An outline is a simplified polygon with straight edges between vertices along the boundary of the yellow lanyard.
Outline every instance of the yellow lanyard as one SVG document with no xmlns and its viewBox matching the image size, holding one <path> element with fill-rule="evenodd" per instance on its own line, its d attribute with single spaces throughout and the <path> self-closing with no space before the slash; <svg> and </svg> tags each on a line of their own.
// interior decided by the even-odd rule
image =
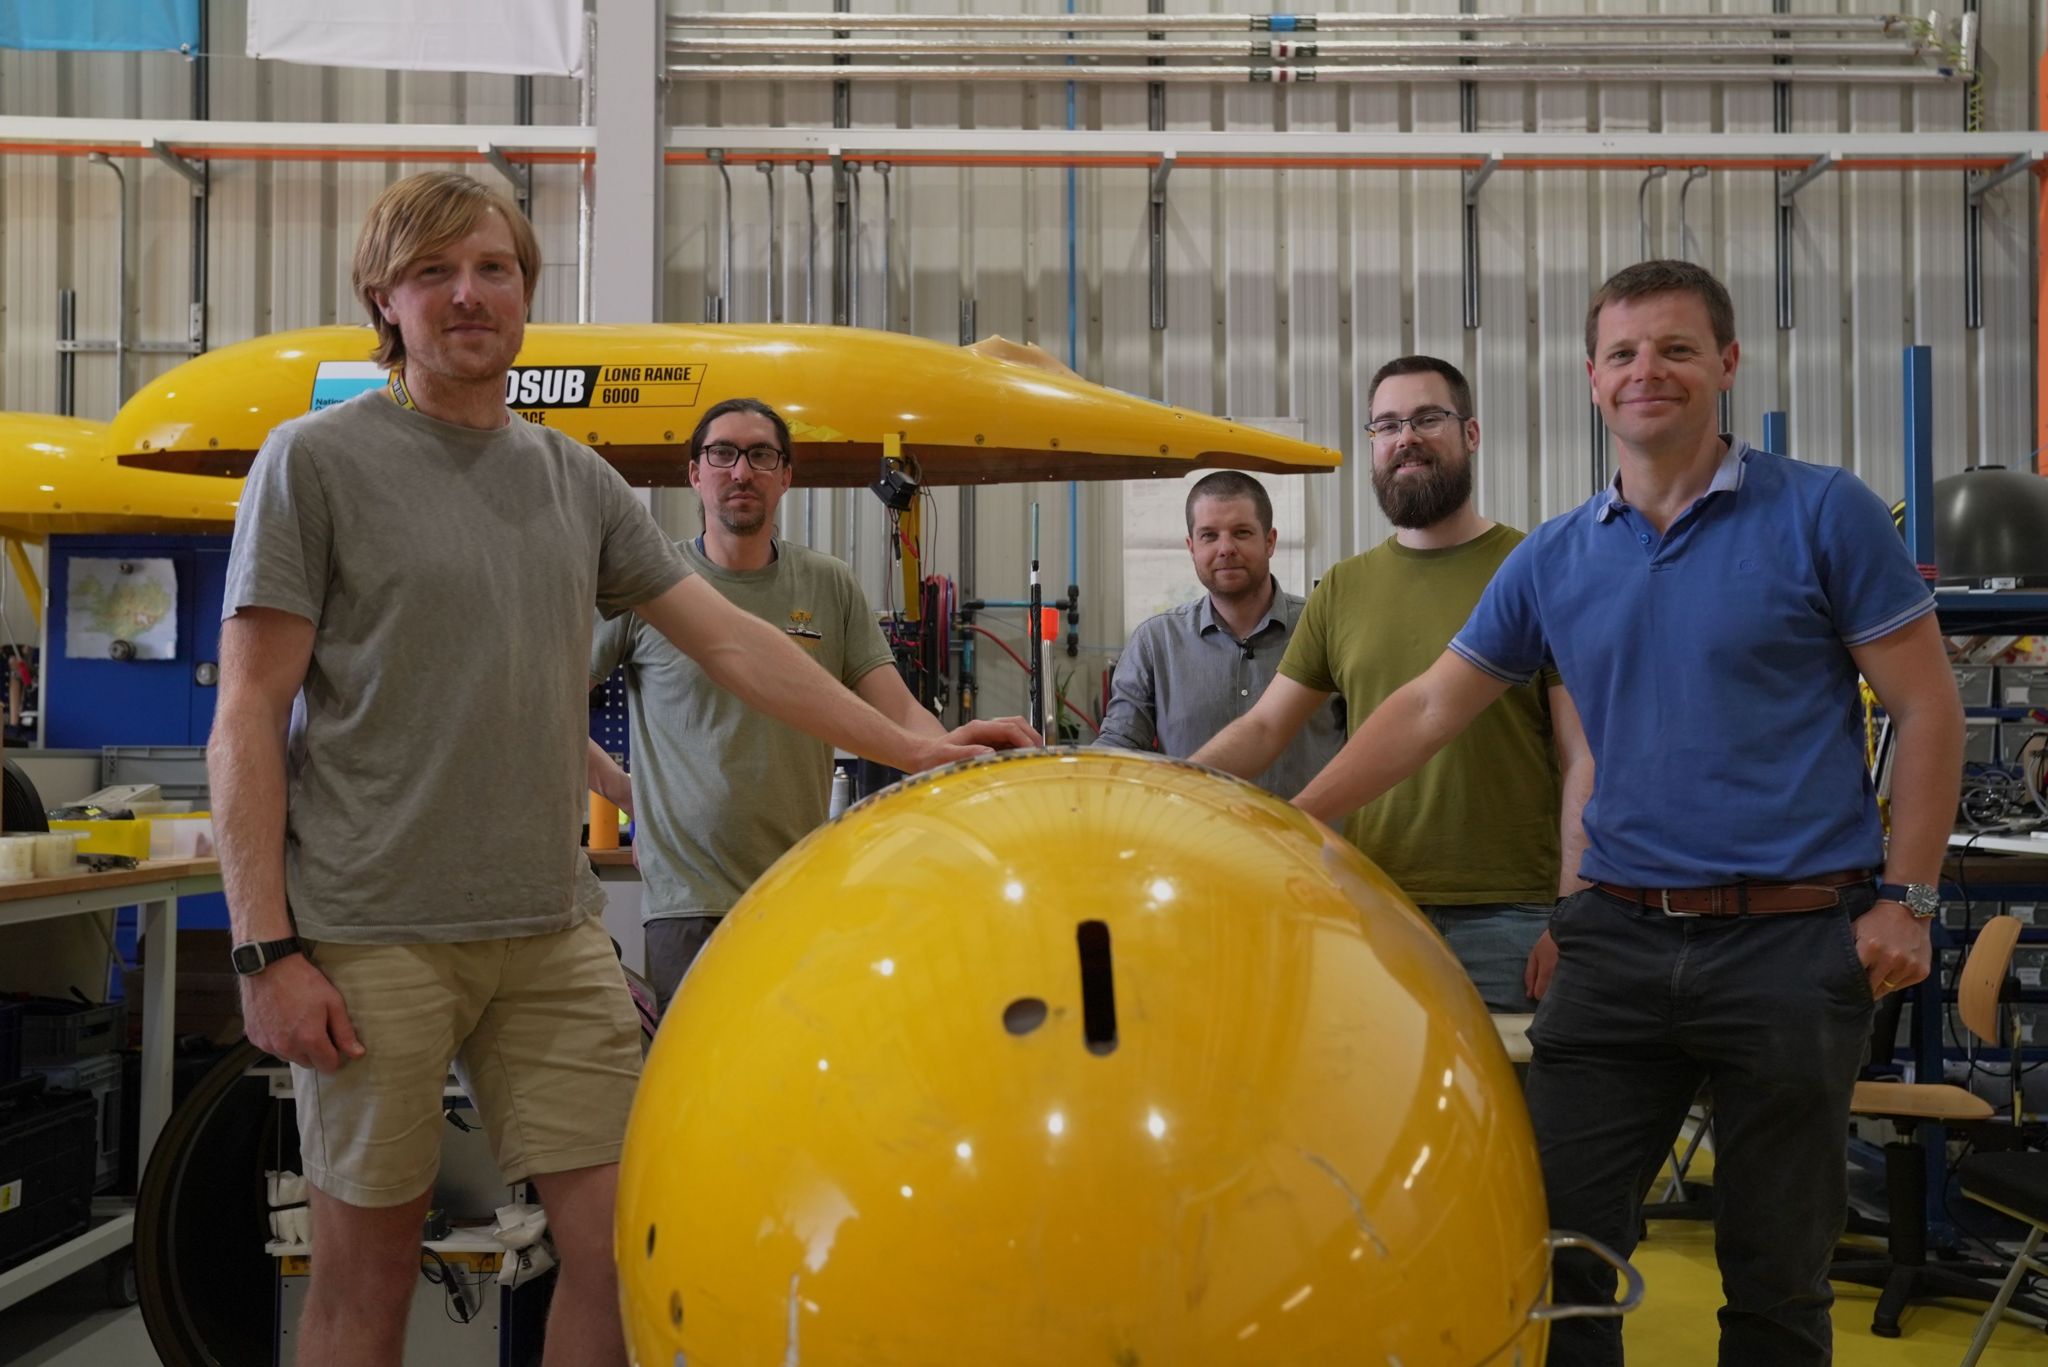
<svg viewBox="0 0 2048 1367">
<path fill-rule="evenodd" d="M 393 401 L 403 408 L 416 411 L 416 405 L 410 395 L 403 379 L 402 367 L 395 367 L 388 374 L 388 391 Z"/>
</svg>

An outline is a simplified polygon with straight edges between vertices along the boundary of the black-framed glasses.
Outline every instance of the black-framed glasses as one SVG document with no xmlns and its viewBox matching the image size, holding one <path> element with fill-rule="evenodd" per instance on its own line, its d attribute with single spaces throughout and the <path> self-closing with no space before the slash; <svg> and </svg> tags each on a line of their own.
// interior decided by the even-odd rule
<svg viewBox="0 0 2048 1367">
<path fill-rule="evenodd" d="M 743 453 L 750 467 L 757 471 L 767 473 L 776 471 L 786 458 L 781 448 L 769 445 L 760 445 L 744 448 L 728 443 L 714 443 L 703 446 L 699 458 L 710 467 L 722 469 L 734 468 Z"/>
<path fill-rule="evenodd" d="M 1366 424 L 1366 429 L 1376 441 L 1391 441 L 1397 437 L 1405 425 L 1421 437 L 1430 438 L 1442 432 L 1448 423 L 1464 421 L 1460 415 L 1444 409 L 1429 409 L 1405 418 L 1382 418 Z"/>
</svg>

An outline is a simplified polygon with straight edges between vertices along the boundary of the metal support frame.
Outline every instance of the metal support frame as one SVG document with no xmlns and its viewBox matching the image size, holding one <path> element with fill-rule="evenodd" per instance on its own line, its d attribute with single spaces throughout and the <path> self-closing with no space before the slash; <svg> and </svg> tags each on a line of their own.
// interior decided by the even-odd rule
<svg viewBox="0 0 2048 1367">
<path fill-rule="evenodd" d="M 128 293 L 129 261 L 130 181 L 115 162 L 104 154 L 96 153 L 89 160 L 105 167 L 115 175 L 119 185 L 116 287 L 116 329 L 111 347 L 115 369 L 115 407 L 119 407 L 127 397 L 127 354 L 129 333 L 129 297 Z M 72 343 L 74 349 L 83 349 L 82 344 Z"/>
<path fill-rule="evenodd" d="M 1403 64 L 1312 66 L 1274 65 L 1153 67 L 1149 65 L 1040 66 L 1028 63 L 969 65 L 948 63 L 845 65 L 849 58 L 835 58 L 830 65 L 778 63 L 675 65 L 668 70 L 695 80 L 725 83 L 818 81 L 884 83 L 1084 82 L 1094 84 L 1162 82 L 1196 85 L 1253 84 L 1414 84 L 1453 79 L 1498 84 L 1584 84 L 1598 82 L 1660 85 L 1759 81 L 1772 78 L 1801 84 L 1894 87 L 1959 84 L 1965 76 L 1953 70 L 1911 66 L 1730 66 L 1702 62 L 1686 66 L 1656 63 L 1547 65 L 1530 62 L 1487 66 Z"/>
<path fill-rule="evenodd" d="M 1792 270 L 1795 238 L 1792 206 L 1781 193 L 1774 207 L 1774 276 L 1776 320 L 1779 330 L 1789 330 L 1795 323 Z M 1789 132 L 1791 123 L 1790 84 L 1782 79 L 1773 83 L 1773 134 L 1783 135 Z M 1771 9 L 1775 19 L 1789 16 L 1790 0 L 1772 0 Z M 1790 29 L 1773 29 L 1772 37 L 1779 38 L 1788 37 Z M 1788 66 L 1788 59 L 1776 58 L 1773 65 Z"/>
<path fill-rule="evenodd" d="M 1902 381 L 1905 431 L 1906 463 L 1904 530 L 1907 548 L 1924 576 L 1933 581 L 1935 567 L 1933 476 L 1934 450 L 1932 348 L 1925 344 L 1904 347 Z"/>
<path fill-rule="evenodd" d="M 849 156 L 891 156 L 901 165 L 913 154 L 1157 157 L 1171 147 L 1185 161 L 1212 155 L 1295 159 L 1468 157 L 1476 163 L 1494 151 L 1506 158 L 1501 170 L 1528 170 L 1549 159 L 1581 171 L 1589 160 L 1728 168 L 1739 161 L 1808 162 L 1827 154 L 1839 170 L 1854 170 L 1859 159 L 1878 159 L 1886 171 L 1914 169 L 1901 163 L 1969 158 L 2003 163 L 2022 155 L 2048 156 L 2048 130 L 1896 133 L 1724 133 L 1711 131 L 1638 133 L 1412 133 L 1393 131 L 1226 130 L 750 127 L 668 128 L 667 150 L 683 154 L 717 146 L 734 155 L 778 152 L 823 160 L 832 146 Z M 0 116 L 0 155 L 32 154 L 63 148 L 144 157 L 141 141 L 152 138 L 184 154 L 210 148 L 214 157 L 232 158 L 236 151 L 305 151 L 316 157 L 329 149 L 446 152 L 449 160 L 481 159 L 475 148 L 485 141 L 503 150 L 549 154 L 588 153 L 597 146 L 594 128 L 576 125 L 425 125 L 143 120 L 45 116 Z"/>
<path fill-rule="evenodd" d="M 661 322 L 665 309 L 665 183 L 662 147 L 667 124 L 660 44 L 665 30 L 660 13 L 640 0 L 596 0 L 598 44 L 594 63 L 606 79 L 594 85 L 594 128 L 521 129 L 508 139 L 477 129 L 470 138 L 504 147 L 553 135 L 571 137 L 580 145 L 605 148 L 605 173 L 596 177 L 592 226 L 592 320 L 604 323 Z"/>
<path fill-rule="evenodd" d="M 1177 153 L 1168 148 L 1151 172 L 1148 207 L 1150 324 L 1153 331 L 1163 331 L 1167 325 L 1168 289 L 1166 253 L 1167 192 L 1169 179 L 1177 161 Z"/>
<path fill-rule="evenodd" d="M 1964 178 L 1965 191 L 1964 214 L 1964 324 L 1966 331 L 1981 330 L 1983 325 L 1982 258 L 1983 205 L 1981 192 L 1974 186 L 1975 176 L 1966 174 Z M 1977 31 L 1976 0 L 1964 0 L 1965 10 L 1960 33 L 1960 46 L 1966 64 L 1974 73 L 1963 97 L 1963 128 L 1969 132 L 1976 132 L 1980 123 L 1972 96 L 1977 79 L 1974 74 Z M 2009 173 L 2009 163 L 1999 174 Z"/>
<path fill-rule="evenodd" d="M 857 253 L 851 241 L 853 207 L 849 200 L 850 189 L 846 167 L 839 147 L 833 146 L 829 155 L 832 170 L 833 218 L 833 259 L 834 265 L 832 323 L 844 326 L 854 321 L 853 269 L 857 268 Z M 851 127 L 851 84 L 841 79 L 833 85 L 832 126 L 835 134 Z M 833 0 L 831 8 L 836 19 L 849 17 L 850 0 Z M 834 25 L 834 38 L 851 37 L 851 30 Z M 841 56 L 834 59 L 835 66 L 850 66 L 851 58 Z M 849 557 L 852 550 L 849 531 Z"/>
<path fill-rule="evenodd" d="M 1982 218 L 1984 197 L 1988 192 L 2012 178 L 2032 170 L 2043 159 L 2039 154 L 2029 153 L 2013 158 L 1996 171 L 1965 173 L 1964 283 L 1965 295 L 1964 322 L 1966 330 L 1979 330 L 1983 327 L 1982 288 Z"/>
<path fill-rule="evenodd" d="M 1763 449 L 1773 454 L 1784 456 L 1789 456 L 1789 416 L 1784 410 L 1768 410 L 1762 416 L 1762 439 Z"/>
<path fill-rule="evenodd" d="M 849 177 L 846 162 L 838 146 L 830 147 L 828 158 L 832 173 L 833 241 L 832 324 L 844 326 L 851 322 L 851 278 L 852 263 L 850 223 Z"/>
<path fill-rule="evenodd" d="M 1553 31 L 1608 30 L 1620 25 L 1645 31 L 1734 32 L 1768 27 L 1788 40 L 1794 32 L 1889 32 L 1896 20 L 1880 14 L 1801 15 L 1768 14 L 1671 15 L 1555 14 L 1341 12 L 1280 15 L 1252 12 L 1092 14 L 844 13 L 845 0 L 836 0 L 833 14 L 773 11 L 721 11 L 671 14 L 666 21 L 671 30 L 834 29 L 837 33 L 924 30 L 1026 32 L 1037 30 L 1093 32 L 1140 30 L 1327 33 L 1343 30 L 1448 31 Z"/>
<path fill-rule="evenodd" d="M 1488 152 L 1480 166 L 1463 173 L 1462 215 L 1463 249 L 1462 269 L 1463 325 L 1467 330 L 1481 327 L 1481 279 L 1479 199 L 1481 189 L 1503 161 L 1502 153 Z"/>
<path fill-rule="evenodd" d="M 1807 167 L 1797 172 L 1780 172 L 1778 179 L 1777 206 L 1777 291 L 1778 325 L 1782 331 L 1796 327 L 1793 264 L 1795 202 L 1797 193 L 1840 161 L 1840 153 L 1827 153 L 1813 159 Z"/>
<path fill-rule="evenodd" d="M 499 147 L 489 142 L 478 145 L 478 151 L 485 159 L 511 186 L 517 203 L 523 212 L 531 215 L 531 166 L 511 162 Z"/>
<path fill-rule="evenodd" d="M 151 154 L 190 183 L 194 195 L 205 195 L 208 191 L 207 177 L 202 167 L 187 159 L 178 155 L 160 141 L 148 140 L 143 144 Z"/>
<path fill-rule="evenodd" d="M 193 356 L 207 350 L 210 255 L 210 167 L 203 162 L 194 168 L 197 178 L 190 201 L 189 292 L 187 338 Z M 206 54 L 212 49 L 209 6 L 198 6 L 199 50 L 189 61 L 190 97 L 189 106 L 192 120 L 204 122 L 210 118 L 211 60 Z"/>
<path fill-rule="evenodd" d="M 1980 200 L 1987 192 L 2014 177 L 2029 171 L 2045 159 L 2042 153 L 2030 152 L 2013 158 L 1997 171 L 1988 173 L 1970 173 L 1970 183 L 1967 193 L 1972 201 Z"/>
<path fill-rule="evenodd" d="M 1827 171 L 1838 159 L 1837 154 L 1829 153 L 1815 158 L 1803 171 L 1781 173 L 1779 178 L 1778 195 L 1778 204 L 1788 208 L 1793 205 L 1798 192 Z"/>
</svg>

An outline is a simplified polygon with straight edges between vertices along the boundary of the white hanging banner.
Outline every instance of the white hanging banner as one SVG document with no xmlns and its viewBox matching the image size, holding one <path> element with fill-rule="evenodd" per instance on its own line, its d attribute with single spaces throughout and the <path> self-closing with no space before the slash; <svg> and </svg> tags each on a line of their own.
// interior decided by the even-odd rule
<svg viewBox="0 0 2048 1367">
<path fill-rule="evenodd" d="M 587 62 L 583 0 L 494 0 L 489 6 L 467 0 L 250 0 L 247 25 L 248 56 L 320 65 L 428 71 L 582 76 Z"/>
</svg>

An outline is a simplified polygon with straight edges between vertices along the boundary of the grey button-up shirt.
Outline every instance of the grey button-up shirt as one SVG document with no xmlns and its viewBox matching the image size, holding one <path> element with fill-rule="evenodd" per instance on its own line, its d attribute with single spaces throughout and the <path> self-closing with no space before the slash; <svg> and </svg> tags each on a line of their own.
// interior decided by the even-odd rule
<svg viewBox="0 0 2048 1367">
<path fill-rule="evenodd" d="M 1305 602 L 1276 585 L 1270 611 L 1246 639 L 1239 640 L 1216 615 L 1209 595 L 1148 619 L 1135 629 L 1114 673 L 1111 697 L 1097 744 L 1137 750 L 1157 749 L 1172 757 L 1187 758 L 1232 721 L 1247 713 L 1274 677 Z M 1291 798 L 1340 750 L 1347 736 L 1338 701 L 1318 710 L 1257 783 L 1276 795 Z"/>
</svg>

